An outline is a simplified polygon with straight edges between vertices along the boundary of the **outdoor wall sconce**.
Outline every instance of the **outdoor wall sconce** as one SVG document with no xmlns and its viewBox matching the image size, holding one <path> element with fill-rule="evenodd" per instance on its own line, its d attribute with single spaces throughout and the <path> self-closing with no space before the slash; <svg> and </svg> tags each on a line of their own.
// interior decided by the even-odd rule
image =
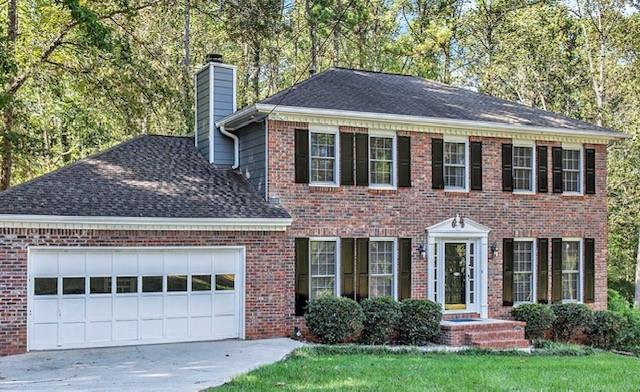
<svg viewBox="0 0 640 392">
<path fill-rule="evenodd" d="M 420 244 L 417 246 L 417 250 L 419 253 L 420 258 L 425 259 L 426 259 L 426 249 L 424 245 L 425 244 Z"/>
<path fill-rule="evenodd" d="M 498 249 L 497 244 L 495 241 L 491 243 L 489 247 L 490 253 L 490 258 L 492 259 L 497 256 L 498 252 Z"/>
</svg>

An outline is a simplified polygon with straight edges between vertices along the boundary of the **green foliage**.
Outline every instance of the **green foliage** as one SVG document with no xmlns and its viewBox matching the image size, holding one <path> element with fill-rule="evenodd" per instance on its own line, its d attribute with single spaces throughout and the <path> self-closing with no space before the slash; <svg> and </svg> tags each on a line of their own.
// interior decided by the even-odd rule
<svg viewBox="0 0 640 392">
<path fill-rule="evenodd" d="M 622 338 L 626 328 L 627 327 L 625 318 L 619 314 L 611 311 L 595 311 L 593 315 L 592 319 L 587 328 L 587 335 L 589 344 L 597 348 L 608 349 L 619 347 Z"/>
<path fill-rule="evenodd" d="M 589 324 L 592 317 L 592 312 L 586 305 L 577 303 L 566 303 L 562 304 L 555 304 L 551 305 L 551 308 L 556 317 L 552 325 L 553 332 L 555 340 L 558 340 L 564 342 L 568 342 L 578 334 L 582 333 Z"/>
<path fill-rule="evenodd" d="M 324 295 L 309 301 L 308 309 L 305 318 L 309 331 L 323 343 L 333 344 L 354 341 L 358 338 L 363 328 L 364 314 L 359 304 L 353 300 L 342 297 L 335 297 L 328 295 Z"/>
<path fill-rule="evenodd" d="M 406 299 L 400 302 L 401 317 L 399 321 L 398 330 L 398 337 L 401 342 L 412 345 L 422 345 L 432 341 L 440 334 L 440 322 L 442 318 L 442 311 L 440 305 L 428 300 Z"/>
<path fill-rule="evenodd" d="M 620 337 L 618 346 L 624 350 L 634 351 L 636 347 L 640 347 L 640 309 L 636 308 L 628 301 L 617 292 L 613 290 L 609 290 L 608 295 L 608 307 L 610 311 L 621 316 L 625 321 L 624 327 Z"/>
<path fill-rule="evenodd" d="M 535 349 L 534 353 L 538 355 L 561 356 L 578 356 L 591 355 L 595 353 L 593 349 L 589 347 L 577 344 L 570 344 L 545 340 L 540 340 L 535 342 Z"/>
<path fill-rule="evenodd" d="M 555 318 L 555 315 L 550 306 L 541 304 L 523 304 L 513 308 L 512 312 L 515 320 L 526 322 L 525 333 L 526 338 L 530 340 L 543 339 L 545 331 L 550 329 Z"/>
<path fill-rule="evenodd" d="M 388 343 L 396 327 L 401 315 L 400 310 L 400 304 L 389 297 L 378 297 L 374 298 L 368 298 L 361 301 L 361 305 L 365 315 L 364 326 L 362 337 L 362 341 L 367 344 L 383 344 Z"/>
</svg>

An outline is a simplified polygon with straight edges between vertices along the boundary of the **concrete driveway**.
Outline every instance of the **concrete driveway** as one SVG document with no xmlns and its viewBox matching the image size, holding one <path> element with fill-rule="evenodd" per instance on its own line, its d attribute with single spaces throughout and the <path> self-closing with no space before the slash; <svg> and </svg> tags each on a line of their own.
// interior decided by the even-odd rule
<svg viewBox="0 0 640 392">
<path fill-rule="evenodd" d="M 0 391 L 112 391 L 197 391 L 225 383 L 235 376 L 260 366 L 280 360 L 302 344 L 285 338 L 248 341 L 236 340 L 108 348 L 37 352 L 0 358 Z"/>
</svg>

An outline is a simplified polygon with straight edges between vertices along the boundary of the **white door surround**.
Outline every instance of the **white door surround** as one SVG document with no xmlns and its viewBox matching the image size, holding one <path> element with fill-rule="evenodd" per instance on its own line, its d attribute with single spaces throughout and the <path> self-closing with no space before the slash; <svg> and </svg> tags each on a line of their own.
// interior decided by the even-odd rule
<svg viewBox="0 0 640 392">
<path fill-rule="evenodd" d="M 28 251 L 28 299 L 27 350 L 97 347 L 210 340 L 244 337 L 244 298 L 245 250 L 244 246 L 186 247 L 30 247 Z"/>
<path fill-rule="evenodd" d="M 489 228 L 468 218 L 461 219 L 457 216 L 434 225 L 427 228 L 427 247 L 428 277 L 427 290 L 429 299 L 442 305 L 445 314 L 464 313 L 479 313 L 481 318 L 488 318 L 488 238 Z M 466 270 L 468 274 L 466 281 L 466 308 L 457 310 L 445 310 L 445 271 L 444 264 L 446 243 L 466 243 Z M 471 248 L 473 248 L 473 258 L 471 261 Z"/>
</svg>

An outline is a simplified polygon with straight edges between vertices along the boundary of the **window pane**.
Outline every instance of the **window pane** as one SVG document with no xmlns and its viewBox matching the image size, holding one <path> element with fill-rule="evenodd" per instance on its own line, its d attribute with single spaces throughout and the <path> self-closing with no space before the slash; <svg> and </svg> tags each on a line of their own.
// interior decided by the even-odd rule
<svg viewBox="0 0 640 392">
<path fill-rule="evenodd" d="M 390 137 L 378 137 L 370 136 L 370 158 L 374 160 L 383 160 L 392 161 L 392 153 L 393 139 Z"/>
<path fill-rule="evenodd" d="M 193 275 L 192 278 L 192 291 L 210 291 L 211 289 L 211 275 Z"/>
<path fill-rule="evenodd" d="M 392 296 L 392 276 L 370 276 L 370 294 L 369 292 L 370 297 L 388 296 Z"/>
<path fill-rule="evenodd" d="M 216 286 L 216 290 L 220 291 L 221 290 L 234 290 L 235 286 L 235 275 L 233 274 L 218 274 L 215 276 Z"/>
<path fill-rule="evenodd" d="M 116 277 L 116 293 L 137 293 L 137 277 L 131 276 L 126 277 Z"/>
<path fill-rule="evenodd" d="M 311 249 L 311 275 L 335 275 L 336 255 L 336 243 L 332 241 L 313 241 L 310 243 Z"/>
<path fill-rule="evenodd" d="M 322 133 L 311 133 L 311 182 L 336 182 L 334 177 L 336 156 L 335 141 L 336 135 L 334 134 Z"/>
<path fill-rule="evenodd" d="M 389 241 L 371 241 L 370 244 L 369 261 L 370 269 L 369 274 L 392 274 L 393 256 L 393 242 Z"/>
<path fill-rule="evenodd" d="M 373 184 L 379 184 L 392 185 L 392 162 L 372 161 L 371 164 L 371 175 L 370 182 Z"/>
<path fill-rule="evenodd" d="M 323 133 L 311 133 L 311 155 L 314 157 L 335 157 L 335 134 Z"/>
<path fill-rule="evenodd" d="M 514 302 L 528 302 L 532 301 L 533 257 L 533 242 L 529 241 L 514 241 L 514 280 L 513 284 L 514 290 Z"/>
<path fill-rule="evenodd" d="M 570 301 L 578 301 L 578 273 L 563 273 L 562 278 L 562 299 Z"/>
<path fill-rule="evenodd" d="M 380 137 L 370 136 L 369 140 L 370 150 L 369 158 L 370 174 L 370 183 L 373 184 L 392 185 L 393 183 L 392 175 L 393 161 L 393 138 L 389 137 Z"/>
<path fill-rule="evenodd" d="M 142 292 L 146 293 L 163 292 L 162 276 L 142 276 Z"/>
<path fill-rule="evenodd" d="M 444 142 L 444 158 L 445 164 L 450 164 L 465 165 L 465 143 L 456 143 Z"/>
<path fill-rule="evenodd" d="M 562 242 L 562 267 L 563 271 L 579 271 L 579 242 Z"/>
<path fill-rule="evenodd" d="M 318 158 L 313 158 L 311 171 L 312 181 L 317 182 L 334 182 L 334 159 Z"/>
<path fill-rule="evenodd" d="M 63 277 L 63 294 L 85 294 L 85 277 Z"/>
<path fill-rule="evenodd" d="M 334 277 L 311 277 L 311 287 L 310 294 L 311 298 L 315 298 L 321 295 L 334 295 Z"/>
<path fill-rule="evenodd" d="M 513 149 L 513 184 L 514 190 L 519 190 L 532 191 L 533 159 L 533 148 L 527 147 L 515 146 Z"/>
<path fill-rule="evenodd" d="M 167 292 L 182 292 L 187 291 L 187 275 L 168 275 L 167 278 Z"/>
<path fill-rule="evenodd" d="M 581 169 L 580 154 L 580 150 L 569 150 L 563 149 L 562 152 L 563 185 L 563 190 L 566 192 L 580 192 L 580 175 Z"/>
<path fill-rule="evenodd" d="M 465 188 L 465 167 L 449 166 L 445 166 L 445 172 L 444 170 L 445 178 L 445 186 L 455 188 Z"/>
<path fill-rule="evenodd" d="M 112 283 L 111 277 L 90 277 L 90 294 L 107 294 L 111 293 L 111 281 Z"/>
<path fill-rule="evenodd" d="M 34 295 L 57 295 L 57 278 L 53 277 L 38 277 L 34 279 Z"/>
</svg>

